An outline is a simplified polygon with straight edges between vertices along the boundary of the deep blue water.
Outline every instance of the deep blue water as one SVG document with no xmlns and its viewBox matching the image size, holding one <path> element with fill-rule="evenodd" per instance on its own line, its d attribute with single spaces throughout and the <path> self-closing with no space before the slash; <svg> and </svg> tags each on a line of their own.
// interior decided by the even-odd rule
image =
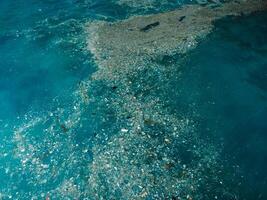
<svg viewBox="0 0 267 200">
<path fill-rule="evenodd" d="M 47 137 L 43 130 L 67 119 L 73 111 L 76 101 L 74 93 L 80 82 L 88 78 L 95 71 L 96 67 L 90 54 L 85 49 L 85 34 L 83 26 L 86 21 L 94 19 L 110 20 L 123 19 L 134 14 L 144 14 L 173 9 L 183 2 L 172 1 L 164 6 L 146 9 L 142 7 L 133 8 L 119 5 L 107 0 L 93 0 L 43 1 L 1 0 L 0 5 L 0 140 L 0 199 L 29 199 L 34 197 L 45 199 L 47 193 L 51 192 L 69 178 L 74 177 L 74 183 L 79 186 L 82 193 L 86 185 L 86 179 L 89 172 L 85 169 L 92 158 L 90 152 L 81 155 L 86 150 L 95 134 L 95 130 L 109 128 L 110 134 L 117 130 L 110 125 L 116 122 L 109 110 L 97 110 L 97 105 L 89 105 L 82 114 L 80 125 L 73 130 L 76 134 L 70 137 L 63 137 L 59 132 L 66 129 L 62 124 L 60 130 L 55 129 L 55 135 Z M 178 113 L 191 113 L 193 109 L 197 114 L 192 117 L 198 122 L 199 130 L 204 136 L 209 135 L 215 143 L 222 147 L 221 161 L 224 165 L 225 180 L 223 186 L 239 196 L 230 196 L 229 199 L 267 199 L 267 147 L 267 100 L 267 13 L 257 13 L 246 17 L 228 18 L 217 22 L 215 31 L 211 34 L 195 49 L 188 55 L 181 70 L 182 74 L 178 84 L 173 80 L 173 87 L 178 92 L 170 93 L 169 98 L 175 102 L 172 108 Z M 36 125 L 25 132 L 25 138 L 30 137 L 20 143 L 14 140 L 14 131 L 36 118 L 42 118 L 49 112 L 53 113 L 53 119 L 46 119 Z M 26 165 L 24 169 L 18 160 L 28 159 L 34 154 L 46 164 L 56 166 L 47 172 L 40 170 L 34 165 Z M 27 152 L 23 153 L 24 144 L 30 144 L 34 147 Z M 57 151 L 49 157 L 47 152 L 56 146 Z M 109 120 L 100 122 L 105 114 Z M 18 159 L 15 155 L 18 148 L 20 152 Z M 73 199 L 72 192 L 69 197 L 63 199 Z M 105 93 L 100 84 L 100 92 Z M 80 199 L 86 198 L 81 194 Z"/>
<path fill-rule="evenodd" d="M 189 59 L 184 68 L 183 78 L 184 82 L 181 88 L 187 88 L 187 90 L 182 90 L 181 97 L 184 107 L 188 108 L 188 104 L 194 104 L 200 113 L 199 120 L 204 134 L 210 134 L 217 137 L 218 142 L 222 144 L 223 148 L 224 162 L 230 167 L 224 171 L 231 170 L 229 180 L 234 180 L 232 184 L 228 186 L 232 191 L 240 191 L 239 196 L 235 199 L 266 199 L 267 177 L 267 151 L 266 147 L 267 135 L 267 127 L 266 123 L 267 115 L 267 106 L 266 102 L 267 94 L 266 86 L 267 76 L 266 72 L 267 68 L 267 39 L 266 35 L 267 31 L 267 17 L 266 13 L 257 13 L 247 17 L 233 18 L 227 18 L 216 23 L 216 29 L 197 49 L 192 52 Z"/>
</svg>

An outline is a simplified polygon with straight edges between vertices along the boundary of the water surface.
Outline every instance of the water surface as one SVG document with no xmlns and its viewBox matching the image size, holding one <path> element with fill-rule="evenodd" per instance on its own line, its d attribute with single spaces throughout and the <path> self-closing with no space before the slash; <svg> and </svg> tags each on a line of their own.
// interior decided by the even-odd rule
<svg viewBox="0 0 267 200">
<path fill-rule="evenodd" d="M 105 132 L 101 139 L 117 133 L 122 122 L 117 122 L 114 113 L 101 97 L 113 95 L 109 88 L 105 88 L 104 83 L 97 82 L 91 87 L 96 89 L 89 93 L 94 100 L 90 105 L 82 103 L 77 91 L 84 90 L 88 92 L 82 83 L 86 82 L 97 68 L 90 53 L 86 51 L 84 23 L 90 20 L 107 20 L 112 21 L 125 18 L 135 14 L 145 14 L 174 9 L 185 2 L 170 1 L 160 6 L 138 7 L 134 1 L 128 4 L 108 1 L 26 1 L 0 1 L 0 140 L 0 199 L 77 199 L 87 198 L 88 179 L 90 172 L 89 166 L 93 158 L 91 151 L 92 144 L 98 132 Z M 252 15 L 225 19 L 217 22 L 215 30 L 185 57 L 176 56 L 163 59 L 161 65 L 167 67 L 172 63 L 179 65 L 179 70 L 174 71 L 178 76 L 171 76 L 169 92 L 164 98 L 170 102 L 170 110 L 177 116 L 189 116 L 197 123 L 197 129 L 201 135 L 217 145 L 223 169 L 222 183 L 229 193 L 224 195 L 219 191 L 202 191 L 211 199 L 247 199 L 267 199 L 267 156 L 266 139 L 267 127 L 266 123 L 267 115 L 267 17 L 266 13 L 256 13 Z M 190 162 L 190 157 L 185 153 L 184 160 Z M 139 80 L 146 80 L 145 75 Z"/>
</svg>

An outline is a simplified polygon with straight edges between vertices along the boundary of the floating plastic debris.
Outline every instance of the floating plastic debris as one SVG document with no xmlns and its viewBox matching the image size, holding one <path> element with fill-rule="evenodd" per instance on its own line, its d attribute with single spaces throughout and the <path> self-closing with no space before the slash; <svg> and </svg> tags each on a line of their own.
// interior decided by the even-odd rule
<svg viewBox="0 0 267 200">
<path fill-rule="evenodd" d="M 185 54 L 196 47 L 199 41 L 209 34 L 213 28 L 213 22 L 226 16 L 247 14 L 260 10 L 266 9 L 266 2 L 260 1 L 239 1 L 226 3 L 219 7 L 214 8 L 196 5 L 189 5 L 174 11 L 159 14 L 144 16 L 138 16 L 122 21 L 111 23 L 101 21 L 88 23 L 88 48 L 94 55 L 99 68 L 93 76 L 94 81 L 103 81 L 107 87 L 119 86 L 111 96 L 106 97 L 107 106 L 112 107 L 116 114 L 118 120 L 128 125 L 127 131 L 123 129 L 103 143 L 94 142 L 93 151 L 93 162 L 89 166 L 91 173 L 89 179 L 88 195 L 96 199 L 173 199 L 177 198 L 186 199 L 208 199 L 201 190 L 206 187 L 212 182 L 219 183 L 220 178 L 218 173 L 220 166 L 218 162 L 218 147 L 201 139 L 194 123 L 189 116 L 179 117 L 165 109 L 167 100 L 164 95 L 164 89 L 171 88 L 168 84 L 170 74 L 174 74 L 180 64 L 166 67 L 158 62 L 159 58 L 170 57 L 179 54 Z M 152 80 L 157 80 L 160 84 L 158 85 Z M 145 76 L 149 77 L 146 81 Z"/>
<path fill-rule="evenodd" d="M 98 69 L 91 78 L 80 83 L 74 94 L 76 98 L 66 109 L 59 108 L 47 113 L 44 117 L 25 117 L 28 122 L 15 129 L 13 140 L 15 145 L 14 153 L 17 160 L 15 172 L 6 167 L 5 171 L 10 177 L 17 173 L 19 181 L 25 181 L 33 190 L 28 193 L 20 193 L 20 199 L 86 199 L 178 199 L 207 199 L 202 188 L 213 187 L 210 183 L 222 185 L 219 160 L 219 148 L 215 144 L 200 137 L 196 124 L 188 113 L 178 113 L 171 107 L 172 99 L 168 97 L 169 93 L 177 94 L 172 84 L 179 84 L 180 69 L 186 57 L 179 57 L 178 62 L 175 56 L 184 55 L 196 47 L 199 42 L 212 31 L 214 21 L 229 15 L 237 15 L 248 14 L 255 11 L 266 9 L 266 1 L 254 0 L 256 1 L 239 1 L 227 3 L 215 8 L 196 5 L 189 5 L 174 11 L 154 15 L 133 17 L 129 19 L 112 23 L 101 21 L 87 23 L 86 28 L 88 32 L 88 49 L 94 56 Z M 65 25 L 71 27 L 78 22 L 69 19 Z M 59 24 L 48 28 L 55 31 L 64 24 Z M 84 133 L 86 140 L 77 144 L 78 139 Z M 2 198 L 13 198 L 9 193 L 9 189 Z M 37 34 L 35 40 L 41 35 Z"/>
</svg>

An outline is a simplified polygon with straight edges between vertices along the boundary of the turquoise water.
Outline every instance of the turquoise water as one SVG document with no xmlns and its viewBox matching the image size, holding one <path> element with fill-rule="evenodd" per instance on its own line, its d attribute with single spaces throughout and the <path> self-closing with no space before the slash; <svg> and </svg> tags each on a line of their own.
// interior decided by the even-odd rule
<svg viewBox="0 0 267 200">
<path fill-rule="evenodd" d="M 94 140 L 102 140 L 116 134 L 120 126 L 126 122 L 116 120 L 115 112 L 105 104 L 104 97 L 115 96 L 113 91 L 106 87 L 105 83 L 97 82 L 90 86 L 90 97 L 94 100 L 89 104 L 82 102 L 76 91 L 83 91 L 87 94 L 86 82 L 97 68 L 90 53 L 85 50 L 86 45 L 84 23 L 90 20 L 106 20 L 113 21 L 137 14 L 145 14 L 174 9 L 187 1 L 168 1 L 164 4 L 160 1 L 149 7 L 119 4 L 114 1 L 73 0 L 63 1 L 26 1 L 19 0 L 9 1 L 1 0 L 0 5 L 0 160 L 0 199 L 93 199 L 87 191 L 90 186 L 87 181 L 91 172 L 89 167 L 94 157 L 91 150 Z M 182 62 L 182 67 L 173 72 L 182 76 L 170 76 L 170 82 L 164 90 L 154 92 L 170 103 L 167 108 L 178 116 L 190 116 L 197 124 L 197 130 L 203 138 L 219 146 L 222 179 L 220 184 L 212 183 L 203 187 L 204 199 L 249 199 L 267 199 L 267 156 L 266 139 L 267 127 L 266 123 L 267 115 L 267 17 L 266 13 L 257 13 L 246 17 L 228 18 L 217 22 L 215 30 L 192 51 L 185 57 L 167 57 L 160 62 L 164 66 Z M 146 75 L 137 78 L 137 82 L 161 82 L 160 78 L 152 74 L 148 81 Z M 183 161 L 187 164 L 191 162 L 190 154 L 184 152 Z M 228 190 L 227 194 L 221 190 L 222 187 Z M 98 136 L 98 132 L 105 132 L 103 136 Z M 107 200 L 109 191 L 105 191 Z"/>
</svg>

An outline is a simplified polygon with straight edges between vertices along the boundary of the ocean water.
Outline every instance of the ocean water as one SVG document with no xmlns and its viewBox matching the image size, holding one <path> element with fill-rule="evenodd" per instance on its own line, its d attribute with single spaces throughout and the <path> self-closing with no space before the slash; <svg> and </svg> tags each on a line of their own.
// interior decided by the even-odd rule
<svg viewBox="0 0 267 200">
<path fill-rule="evenodd" d="M 226 174 L 229 173 L 230 177 L 225 176 L 226 180 L 225 187 L 230 187 L 230 191 L 238 191 L 239 194 L 229 199 L 266 199 L 266 171 L 267 167 L 266 156 L 266 149 L 265 145 L 267 133 L 266 126 L 266 74 L 267 65 L 266 56 L 267 51 L 266 47 L 267 41 L 266 35 L 267 27 L 265 21 L 267 16 L 266 13 L 257 13 L 246 17 L 231 18 L 227 18 L 216 23 L 216 27 L 213 33 L 208 36 L 207 40 L 203 41 L 189 56 L 188 60 L 184 67 L 182 86 L 177 84 L 181 91 L 179 105 L 188 109 L 188 105 L 192 105 L 199 113 L 196 117 L 199 122 L 204 135 L 208 134 L 216 138 L 215 140 L 222 145 L 222 156 L 221 158 L 225 165 L 224 169 Z"/>
<path fill-rule="evenodd" d="M 86 31 L 84 27 L 86 22 L 94 20 L 114 21 L 127 18 L 134 15 L 143 15 L 171 10 L 187 3 L 195 3 L 188 1 L 119 1 L 97 0 L 39 1 L 31 0 L 27 1 L 17 0 L 12 1 L 2 0 L 0 6 L 0 199 L 95 199 L 89 191 L 91 186 L 88 180 L 92 173 L 91 165 L 94 159 L 93 149 L 96 140 L 101 144 L 116 134 L 126 122 L 118 119 L 115 112 L 104 98 L 116 98 L 114 91 L 107 87 L 104 82 L 92 82 L 90 77 L 98 69 L 91 54 L 86 49 Z M 202 199 L 267 199 L 267 147 L 267 102 L 267 14 L 262 12 L 240 17 L 230 17 L 216 22 L 215 29 L 209 36 L 201 41 L 198 47 L 184 56 L 179 55 L 162 59 L 160 63 L 164 67 L 179 65 L 179 69 L 172 71 L 178 75 L 170 76 L 170 81 L 164 91 L 154 91 L 168 102 L 168 110 L 178 116 L 188 116 L 196 123 L 198 135 L 215 146 L 215 153 L 219 153 L 220 177 L 219 183 L 211 182 L 197 191 Z M 145 74 L 136 78 L 136 82 L 160 82 L 159 77 L 152 74 L 148 81 Z M 186 164 L 190 164 L 192 157 L 185 150 L 182 159 Z M 110 186 L 103 186 L 106 199 L 110 199 L 109 192 L 104 189 Z M 153 127 L 148 130 L 155 133 L 161 128 Z M 138 92 L 140 88 L 132 88 Z M 116 199 L 120 199 L 119 192 Z"/>
</svg>

